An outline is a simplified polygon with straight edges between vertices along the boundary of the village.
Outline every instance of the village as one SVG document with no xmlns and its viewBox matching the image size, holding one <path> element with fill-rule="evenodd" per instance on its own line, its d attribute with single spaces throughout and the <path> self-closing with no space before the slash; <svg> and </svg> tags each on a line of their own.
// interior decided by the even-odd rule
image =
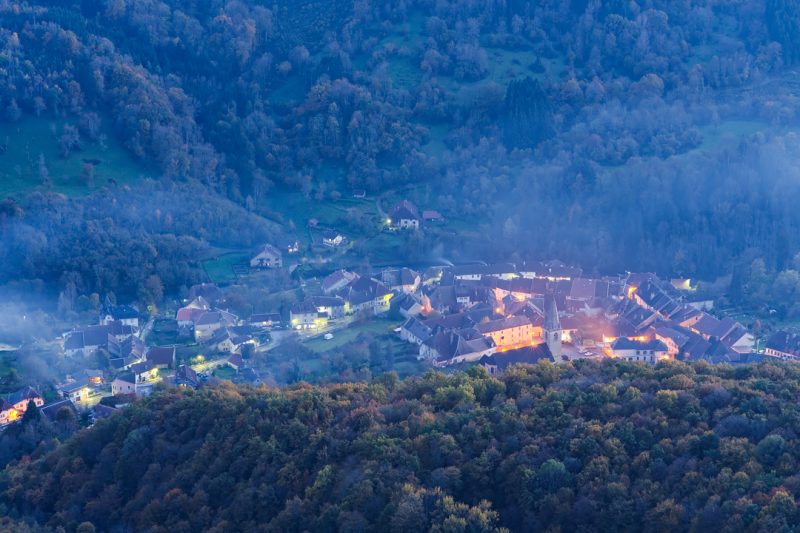
<svg viewBox="0 0 800 533">
<path fill-rule="evenodd" d="M 448 371 L 479 364 L 491 374 L 503 373 L 512 364 L 565 363 L 583 359 L 615 359 L 650 365 L 673 360 L 737 365 L 771 359 L 800 360 L 800 336 L 786 331 L 773 332 L 761 346 L 754 332 L 734 319 L 716 312 L 714 299 L 702 294 L 690 279 L 662 279 L 653 273 L 625 273 L 613 276 L 584 276 L 582 269 L 554 260 L 539 262 L 429 266 L 419 271 L 402 265 L 365 271 L 338 269 L 318 279 L 304 281 L 303 297 L 285 308 L 239 316 L 226 307 L 225 288 L 209 283 L 193 286 L 176 309 L 153 313 L 106 299 L 95 323 L 72 329 L 55 340 L 61 357 L 95 356 L 96 366 L 84 368 L 51 385 L 50 401 L 31 384 L 3 398 L 0 404 L 0 427 L 21 420 L 31 401 L 48 417 L 55 419 L 63 408 L 94 420 L 107 417 L 133 400 L 164 386 L 196 388 L 212 385 L 224 379 L 255 386 L 273 383 L 263 372 L 262 362 L 276 356 L 273 349 L 286 342 L 326 344 L 356 326 L 373 323 L 389 324 L 387 334 L 403 344 L 423 368 L 430 367 Z M 284 270 L 284 256 L 298 252 L 296 241 L 265 243 L 250 259 L 251 270 Z M 390 213 L 391 231 L 415 231 L 434 216 L 421 217 L 415 205 L 403 200 Z M 330 246 L 337 246 L 344 237 L 331 234 Z"/>
</svg>

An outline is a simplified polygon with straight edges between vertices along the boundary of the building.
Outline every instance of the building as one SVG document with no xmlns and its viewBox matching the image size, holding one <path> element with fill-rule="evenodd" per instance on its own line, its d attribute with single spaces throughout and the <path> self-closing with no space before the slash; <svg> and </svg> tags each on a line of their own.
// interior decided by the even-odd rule
<svg viewBox="0 0 800 533">
<path fill-rule="evenodd" d="M 59 386 L 58 390 L 62 398 L 69 400 L 74 403 L 85 404 L 89 399 L 92 389 L 92 385 L 87 379 L 83 378 Z"/>
<path fill-rule="evenodd" d="M 176 368 L 176 347 L 172 346 L 173 347 L 153 347 L 149 349 L 146 355 L 146 359 L 153 364 L 156 368 L 163 369 L 172 369 Z"/>
<path fill-rule="evenodd" d="M 529 318 L 522 316 L 516 316 L 505 318 L 477 324 L 475 327 L 483 336 L 491 338 L 498 350 L 505 350 L 513 348 L 519 348 L 525 345 L 531 345 L 534 341 L 534 328 Z"/>
<path fill-rule="evenodd" d="M 250 268 L 269 269 L 282 268 L 283 264 L 282 259 L 282 252 L 270 244 L 265 244 L 261 250 L 250 260 Z"/>
<path fill-rule="evenodd" d="M 133 375 L 136 383 L 142 384 L 150 381 L 154 379 L 158 376 L 158 369 L 154 363 L 150 361 L 144 361 L 130 366 L 130 371 Z"/>
<path fill-rule="evenodd" d="M 29 403 L 32 402 L 38 407 L 44 406 L 44 400 L 37 390 L 30 386 L 25 386 L 0 400 L 0 426 L 6 425 L 21 419 L 24 414 L 27 410 Z"/>
<path fill-rule="evenodd" d="M 177 368 L 175 375 L 175 385 L 182 388 L 199 388 L 200 384 L 200 379 L 195 370 L 190 365 L 182 365 Z"/>
<path fill-rule="evenodd" d="M 788 360 L 800 360 L 800 335 L 784 331 L 777 331 L 770 336 L 766 343 L 764 353 L 768 356 Z"/>
<path fill-rule="evenodd" d="M 278 326 L 282 323 L 281 317 L 279 313 L 259 313 L 257 314 L 253 314 L 248 321 L 249 324 L 254 327 L 264 329 L 269 329 Z"/>
<path fill-rule="evenodd" d="M 129 325 L 126 325 L 119 321 L 114 321 L 106 324 L 89 326 L 81 329 L 74 330 L 65 334 L 63 347 L 66 355 L 71 356 L 75 355 L 80 352 L 89 355 L 94 353 L 99 349 L 107 349 L 109 338 L 115 338 L 120 341 L 137 332 L 137 328 Z"/>
<path fill-rule="evenodd" d="M 206 299 L 201 296 L 198 296 L 187 305 L 181 308 L 177 312 L 176 317 L 179 327 L 193 326 L 196 320 L 207 311 L 210 310 L 210 305 Z"/>
<path fill-rule="evenodd" d="M 442 330 L 432 336 L 420 345 L 419 352 L 421 358 L 431 360 L 434 366 L 441 367 L 454 364 L 478 361 L 484 356 L 489 355 L 495 352 L 495 347 L 491 339 L 483 336 L 476 331 L 463 330 L 459 332 Z"/>
<path fill-rule="evenodd" d="M 390 214 L 389 222 L 392 228 L 399 229 L 418 229 L 420 224 L 420 218 L 418 209 L 414 204 L 407 200 L 403 200 L 394 207 Z"/>
<path fill-rule="evenodd" d="M 112 382 L 112 394 L 115 396 L 119 395 L 136 394 L 137 388 L 137 382 L 133 373 L 128 372 L 117 376 Z"/>
<path fill-rule="evenodd" d="M 527 347 L 511 350 L 482 357 L 478 364 L 487 370 L 490 375 L 498 375 L 503 373 L 510 365 L 525 364 L 536 364 L 542 361 L 554 361 L 547 344 L 540 344 L 534 347 Z"/>
<path fill-rule="evenodd" d="M 100 325 L 107 325 L 115 322 L 119 322 L 124 325 L 133 327 L 139 329 L 139 312 L 137 308 L 127 305 L 112 305 L 108 302 L 101 314 L 100 321 Z"/>
<path fill-rule="evenodd" d="M 311 329 L 318 329 L 326 327 L 328 322 L 328 317 L 324 313 L 320 313 L 315 305 L 309 300 L 295 303 L 290 310 L 290 322 L 292 329 L 302 330 Z"/>
<path fill-rule="evenodd" d="M 542 326 L 542 333 L 545 343 L 548 347 L 555 361 L 559 361 L 562 354 L 562 331 L 555 298 L 551 293 L 545 296 L 544 308 L 544 320 Z"/>
<path fill-rule="evenodd" d="M 343 317 L 349 313 L 349 306 L 345 300 L 337 296 L 312 296 L 309 300 L 316 309 L 319 314 L 327 315 L 328 318 L 332 320 L 338 319 Z"/>
<path fill-rule="evenodd" d="M 238 318 L 234 315 L 225 311 L 207 311 L 198 317 L 194 324 L 195 336 L 196 340 L 200 341 L 209 338 L 217 330 L 227 326 L 232 326 L 237 324 Z"/>
<path fill-rule="evenodd" d="M 321 285 L 322 290 L 326 294 L 334 293 L 344 288 L 355 280 L 359 278 L 358 274 L 344 270 L 337 270 L 322 280 Z"/>
<path fill-rule="evenodd" d="M 401 268 L 399 269 L 389 269 L 382 271 L 380 277 L 382 282 L 394 291 L 409 294 L 415 293 L 419 289 L 421 282 L 421 277 L 419 273 L 407 268 Z"/>
<path fill-rule="evenodd" d="M 327 230 L 323 232 L 323 245 L 330 247 L 337 247 L 341 245 L 344 241 L 344 236 L 336 230 Z"/>
<path fill-rule="evenodd" d="M 660 361 L 670 359 L 668 347 L 659 340 L 655 339 L 647 341 L 634 340 L 623 337 L 613 342 L 611 346 L 611 350 L 614 357 L 636 362 L 644 362 L 654 364 Z"/>
</svg>

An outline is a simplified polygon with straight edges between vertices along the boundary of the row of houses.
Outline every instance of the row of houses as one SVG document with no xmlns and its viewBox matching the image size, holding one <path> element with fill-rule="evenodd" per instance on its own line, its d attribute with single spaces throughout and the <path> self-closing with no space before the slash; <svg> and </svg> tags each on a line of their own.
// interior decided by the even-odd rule
<svg viewBox="0 0 800 533">
<path fill-rule="evenodd" d="M 290 324 L 292 329 L 301 330 L 323 329 L 331 322 L 356 313 L 381 314 L 389 311 L 395 290 L 381 280 L 368 276 L 360 276 L 354 273 L 345 271 L 336 271 L 322 280 L 321 287 L 324 294 L 311 296 L 292 305 L 290 312 Z M 398 275 L 397 282 L 409 282 L 412 286 L 415 282 L 407 276 Z"/>
</svg>

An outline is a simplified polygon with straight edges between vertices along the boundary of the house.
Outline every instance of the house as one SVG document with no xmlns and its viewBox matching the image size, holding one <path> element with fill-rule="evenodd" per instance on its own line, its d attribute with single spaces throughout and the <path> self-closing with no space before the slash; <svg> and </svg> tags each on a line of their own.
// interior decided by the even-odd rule
<svg viewBox="0 0 800 533">
<path fill-rule="evenodd" d="M 720 339 L 727 347 L 740 354 L 745 354 L 752 353 L 755 348 L 755 337 L 742 325 L 737 322 L 736 326 Z"/>
<path fill-rule="evenodd" d="M 393 298 L 391 305 L 396 306 L 399 313 L 405 318 L 409 318 L 420 315 L 424 309 L 421 304 L 412 294 L 404 294 L 398 298 Z"/>
<path fill-rule="evenodd" d="M 215 283 L 202 283 L 200 284 L 196 284 L 190 287 L 188 297 L 191 300 L 201 298 L 212 305 L 216 305 L 223 297 L 223 292 Z"/>
<path fill-rule="evenodd" d="M 163 369 L 174 369 L 176 366 L 176 347 L 172 346 L 173 347 L 153 347 L 149 349 L 146 355 L 146 360 L 152 363 L 156 368 Z"/>
<path fill-rule="evenodd" d="M 674 327 L 667 327 L 666 326 L 656 328 L 654 333 L 656 339 L 664 343 L 667 347 L 669 355 L 676 358 L 680 353 L 682 348 L 687 344 L 691 337 L 692 332 L 685 330 L 681 331 L 680 326 Z"/>
<path fill-rule="evenodd" d="M 144 361 L 130 366 L 130 371 L 133 375 L 136 383 L 145 383 L 156 378 L 158 374 L 158 369 L 154 363 L 150 361 Z"/>
<path fill-rule="evenodd" d="M 474 328 L 484 336 L 491 339 L 498 350 L 522 347 L 524 345 L 530 345 L 534 340 L 534 327 L 530 320 L 524 316 L 516 316 L 482 323 L 478 323 Z"/>
<path fill-rule="evenodd" d="M 316 308 L 318 313 L 327 315 L 329 319 L 338 319 L 344 317 L 349 311 L 349 306 L 345 300 L 337 296 L 312 296 L 309 300 L 314 307 Z"/>
<path fill-rule="evenodd" d="M 359 278 L 358 274 L 344 270 L 337 270 L 323 279 L 321 283 L 321 288 L 325 294 L 329 294 L 334 293 L 342 289 L 354 281 Z"/>
<path fill-rule="evenodd" d="M 280 313 L 259 313 L 257 314 L 253 314 L 248 321 L 249 324 L 254 327 L 264 329 L 269 329 L 278 326 L 282 323 Z"/>
<path fill-rule="evenodd" d="M 251 258 L 249 263 L 251 268 L 268 269 L 281 268 L 283 265 L 281 251 L 271 244 L 265 244 L 255 256 Z"/>
<path fill-rule="evenodd" d="M 611 350 L 614 357 L 624 359 L 628 361 L 639 361 L 654 364 L 660 361 L 669 359 L 669 351 L 666 345 L 659 340 L 655 339 L 647 341 L 634 340 L 623 337 L 613 342 L 611 346 Z"/>
<path fill-rule="evenodd" d="M 33 401 L 38 408 L 45 404 L 43 398 L 37 390 L 30 386 L 25 386 L 8 395 L 6 399 L 10 405 L 22 414 L 25 412 L 30 402 Z"/>
<path fill-rule="evenodd" d="M 323 328 L 327 326 L 328 316 L 318 311 L 316 306 L 309 300 L 295 303 L 290 310 L 290 322 L 292 329 L 302 330 Z"/>
<path fill-rule="evenodd" d="M 180 365 L 177 369 L 175 375 L 175 382 L 176 386 L 184 388 L 188 387 L 197 389 L 200 385 L 200 380 L 195 370 L 190 365 Z"/>
<path fill-rule="evenodd" d="M 196 320 L 207 311 L 211 308 L 207 300 L 201 296 L 198 296 L 187 305 L 181 308 L 177 312 L 176 317 L 179 327 L 193 326 Z"/>
<path fill-rule="evenodd" d="M 233 353 L 237 348 L 237 344 L 234 342 L 232 334 L 228 328 L 221 328 L 213 332 L 211 336 L 206 338 L 202 341 L 202 345 L 209 351 L 216 351 L 224 353 Z"/>
<path fill-rule="evenodd" d="M 336 230 L 327 230 L 323 232 L 323 245 L 330 247 L 337 247 L 341 245 L 344 240 L 344 236 Z"/>
<path fill-rule="evenodd" d="M 421 277 L 419 273 L 407 268 L 401 268 L 399 269 L 388 269 L 381 272 L 381 281 L 391 289 L 395 291 L 410 294 L 415 293 L 420 286 L 421 282 Z"/>
<path fill-rule="evenodd" d="M 244 367 L 244 361 L 240 354 L 234 354 L 229 357 L 227 361 L 227 365 L 232 368 L 237 372 Z"/>
<path fill-rule="evenodd" d="M 541 361 L 554 361 L 553 357 L 546 342 L 533 347 L 525 347 L 485 356 L 480 359 L 478 364 L 487 370 L 490 375 L 498 375 L 504 373 L 509 366 L 520 364 L 536 364 Z"/>
<path fill-rule="evenodd" d="M 352 313 L 363 312 L 370 312 L 376 314 L 384 313 L 390 311 L 391 300 L 394 295 L 393 291 L 384 284 L 376 279 L 365 277 L 361 277 L 354 281 L 337 294 L 346 301 Z"/>
<path fill-rule="evenodd" d="M 538 263 L 525 264 L 520 270 L 522 275 L 526 277 L 542 278 L 552 282 L 561 281 L 568 281 L 581 276 L 582 270 L 577 267 L 571 267 L 560 261 L 555 260 Z"/>
<path fill-rule="evenodd" d="M 26 386 L 1 399 L 0 400 L 0 427 L 9 424 L 21 419 L 27 410 L 30 402 L 32 402 L 38 407 L 44 406 L 44 400 L 37 390 L 30 386 Z"/>
<path fill-rule="evenodd" d="M 137 381 L 133 373 L 129 372 L 117 376 L 112 382 L 112 394 L 115 396 L 119 395 L 136 394 L 137 388 Z"/>
<path fill-rule="evenodd" d="M 408 200 L 403 200 L 394 207 L 390 213 L 389 224 L 396 229 L 419 229 L 420 217 L 416 206 Z"/>
<path fill-rule="evenodd" d="M 141 339 L 133 335 L 131 335 L 120 341 L 110 334 L 108 337 L 107 348 L 109 359 L 130 358 L 139 359 L 143 359 L 145 352 L 145 344 Z"/>
<path fill-rule="evenodd" d="M 110 368 L 117 372 L 127 370 L 134 364 L 141 362 L 144 358 L 130 356 L 129 357 L 108 359 L 109 364 Z"/>
<path fill-rule="evenodd" d="M 64 351 L 66 355 L 72 356 L 80 352 L 89 355 L 95 352 L 99 349 L 105 349 L 108 345 L 109 338 L 115 338 L 121 340 L 136 333 L 137 329 L 132 326 L 123 324 L 119 321 L 114 321 L 106 324 L 89 326 L 69 332 L 64 335 Z"/>
<path fill-rule="evenodd" d="M 45 416 L 49 421 L 54 422 L 65 419 L 73 418 L 77 418 L 78 414 L 76 407 L 70 399 L 63 399 L 44 405 L 41 409 L 41 414 Z"/>
<path fill-rule="evenodd" d="M 119 322 L 124 325 L 139 329 L 139 312 L 137 308 L 127 305 L 111 305 L 109 301 L 101 314 L 100 321 L 100 325 L 107 325 L 113 322 Z"/>
<path fill-rule="evenodd" d="M 777 331 L 770 336 L 767 341 L 765 347 L 765 355 L 772 357 L 789 360 L 800 360 L 800 335 L 784 331 Z"/>
<path fill-rule="evenodd" d="M 84 404 L 88 401 L 92 390 L 92 385 L 86 378 L 76 380 L 61 385 L 57 388 L 61 397 L 75 403 Z"/>
<path fill-rule="evenodd" d="M 420 357 L 431 360 L 435 366 L 445 366 L 453 364 L 477 361 L 482 357 L 494 353 L 495 349 L 493 341 L 476 331 L 463 330 L 458 332 L 452 331 L 440 331 L 432 336 L 420 345 L 419 351 Z"/>
<path fill-rule="evenodd" d="M 200 341 L 208 338 L 217 330 L 225 326 L 236 325 L 238 321 L 238 317 L 225 311 L 207 311 L 198 317 L 194 324 L 195 334 L 196 340 Z"/>
<path fill-rule="evenodd" d="M 721 320 L 704 312 L 701 317 L 696 323 L 689 327 L 693 331 L 701 335 L 707 340 L 715 338 L 720 340 L 733 332 L 740 325 L 736 321 L 729 317 L 725 317 Z"/>
<path fill-rule="evenodd" d="M 422 218 L 424 222 L 431 223 L 442 223 L 445 219 L 439 212 L 435 210 L 423 210 L 422 214 Z"/>
<path fill-rule="evenodd" d="M 421 320 L 417 318 L 412 317 L 405 322 L 401 328 L 400 332 L 400 336 L 404 341 L 418 345 L 420 345 L 432 336 L 433 332 L 431 327 Z"/>
</svg>

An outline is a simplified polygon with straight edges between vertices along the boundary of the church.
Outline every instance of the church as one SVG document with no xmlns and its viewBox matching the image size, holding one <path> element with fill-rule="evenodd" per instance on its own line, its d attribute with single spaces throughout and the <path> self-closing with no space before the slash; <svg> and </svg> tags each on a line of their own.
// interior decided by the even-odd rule
<svg viewBox="0 0 800 533">
<path fill-rule="evenodd" d="M 510 366 L 516 364 L 535 364 L 541 361 L 560 362 L 562 357 L 563 332 L 560 321 L 556 301 L 552 294 L 546 294 L 545 299 L 544 319 L 542 327 L 542 334 L 543 342 L 536 346 L 517 349 L 485 356 L 478 361 L 479 365 L 483 367 L 492 375 L 502 374 Z"/>
</svg>

